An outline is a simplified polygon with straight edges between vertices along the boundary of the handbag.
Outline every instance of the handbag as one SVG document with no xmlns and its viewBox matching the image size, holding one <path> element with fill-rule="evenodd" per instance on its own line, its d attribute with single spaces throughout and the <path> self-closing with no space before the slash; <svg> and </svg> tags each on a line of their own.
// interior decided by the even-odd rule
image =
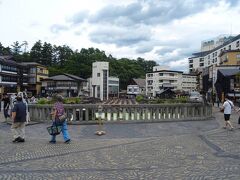
<svg viewBox="0 0 240 180">
<path fill-rule="evenodd" d="M 220 112 L 222 112 L 223 114 L 224 110 L 223 107 L 222 109 L 221 107 Z"/>
<path fill-rule="evenodd" d="M 54 125 L 47 127 L 47 130 L 50 135 L 57 135 L 61 133 L 62 126 L 60 125 Z"/>
<path fill-rule="evenodd" d="M 61 124 L 63 122 L 67 119 L 67 114 L 65 112 L 64 114 L 58 117 L 58 118 Z"/>
</svg>

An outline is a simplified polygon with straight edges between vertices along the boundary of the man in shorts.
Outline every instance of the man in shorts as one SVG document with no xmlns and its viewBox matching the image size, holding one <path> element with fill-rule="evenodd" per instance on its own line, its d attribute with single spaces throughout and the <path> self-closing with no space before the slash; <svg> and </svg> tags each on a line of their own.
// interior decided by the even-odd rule
<svg viewBox="0 0 240 180">
<path fill-rule="evenodd" d="M 233 130 L 233 127 L 230 121 L 230 118 L 233 107 L 234 109 L 234 105 L 233 103 L 229 98 L 229 96 L 226 96 L 225 99 L 225 101 L 224 101 L 222 109 L 224 109 L 224 114 L 225 124 L 224 129 L 226 129 L 228 125 L 230 128 L 230 130 Z"/>
</svg>

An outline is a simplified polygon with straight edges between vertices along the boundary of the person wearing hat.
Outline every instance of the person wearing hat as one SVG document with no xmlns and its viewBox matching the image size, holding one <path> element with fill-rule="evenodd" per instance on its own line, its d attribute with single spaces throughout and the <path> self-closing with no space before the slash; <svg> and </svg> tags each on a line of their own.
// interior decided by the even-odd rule
<svg viewBox="0 0 240 180">
<path fill-rule="evenodd" d="M 11 128 L 13 135 L 13 142 L 25 142 L 25 129 L 26 115 L 26 104 L 24 104 L 21 96 L 17 96 L 16 98 L 17 102 L 15 103 L 13 108 L 12 111 L 12 117 L 13 123 L 11 127 Z"/>
</svg>

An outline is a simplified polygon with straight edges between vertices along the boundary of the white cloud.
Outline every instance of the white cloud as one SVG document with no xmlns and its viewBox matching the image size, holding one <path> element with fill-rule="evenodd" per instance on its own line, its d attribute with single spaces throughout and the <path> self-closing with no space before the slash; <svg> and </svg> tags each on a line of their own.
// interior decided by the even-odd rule
<svg viewBox="0 0 240 180">
<path fill-rule="evenodd" d="M 0 20 L 1 24 L 0 33 L 0 42 L 5 46 L 9 46 L 16 41 L 28 41 L 30 47 L 38 40 L 46 41 L 54 44 L 61 45 L 65 44 L 75 49 L 94 47 L 98 48 L 118 58 L 124 57 L 133 58 L 141 57 L 147 59 L 154 60 L 160 64 L 169 63 L 171 67 L 177 70 L 187 70 L 187 57 L 200 48 L 201 41 L 207 39 L 215 37 L 221 34 L 239 34 L 240 24 L 240 7 L 239 0 L 222 0 L 218 1 L 178 0 L 171 1 L 163 0 L 159 0 L 157 4 L 155 0 L 90 0 L 86 1 L 72 0 L 43 0 L 39 1 L 25 0 L 0 0 Z M 103 12 L 108 7 L 121 7 L 125 7 L 125 9 L 116 9 L 110 12 Z M 165 10 L 163 16 L 159 10 L 164 6 L 170 11 Z M 182 2 L 181 7 L 172 4 Z M 120 13 L 127 13 L 132 16 L 125 15 Z M 196 6 L 201 2 L 202 6 Z"/>
</svg>

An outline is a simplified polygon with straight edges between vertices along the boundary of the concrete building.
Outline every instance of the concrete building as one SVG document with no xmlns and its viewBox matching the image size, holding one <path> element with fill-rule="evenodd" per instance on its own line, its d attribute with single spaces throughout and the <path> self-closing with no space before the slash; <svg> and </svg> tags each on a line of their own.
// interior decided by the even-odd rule
<svg viewBox="0 0 240 180">
<path fill-rule="evenodd" d="M 196 91 L 197 89 L 197 84 L 198 86 L 197 81 L 197 77 L 196 75 L 186 74 L 182 74 L 182 91 L 188 92 L 192 91 Z"/>
<path fill-rule="evenodd" d="M 109 97 L 118 97 L 119 93 L 119 78 L 115 77 L 109 77 L 109 62 L 94 62 L 92 66 L 92 79 L 91 77 L 89 81 L 90 91 L 90 96 L 93 97 L 101 99 L 102 101 L 104 100 L 108 100 Z"/>
<path fill-rule="evenodd" d="M 235 50 L 239 50 L 240 48 L 240 34 L 234 37 L 228 38 L 220 45 L 218 44 L 220 43 L 216 43 L 216 48 L 214 45 L 213 47 L 215 48 L 208 48 L 211 50 L 207 50 L 207 48 L 203 48 L 204 51 L 201 51 L 197 53 L 194 53 L 193 56 L 188 59 L 189 61 L 189 73 L 198 72 L 202 72 L 203 68 L 205 68 L 214 65 L 219 65 L 221 61 L 220 62 L 220 57 L 219 55 L 224 51 Z"/>
<path fill-rule="evenodd" d="M 166 69 L 162 66 L 155 66 L 152 73 L 147 73 L 146 76 L 146 95 L 152 97 L 156 97 L 157 94 L 166 89 L 170 89 L 174 91 L 178 90 L 181 91 L 189 91 L 196 90 L 197 83 L 195 75 L 183 74 L 183 72 L 181 71 L 174 71 Z"/>
</svg>

